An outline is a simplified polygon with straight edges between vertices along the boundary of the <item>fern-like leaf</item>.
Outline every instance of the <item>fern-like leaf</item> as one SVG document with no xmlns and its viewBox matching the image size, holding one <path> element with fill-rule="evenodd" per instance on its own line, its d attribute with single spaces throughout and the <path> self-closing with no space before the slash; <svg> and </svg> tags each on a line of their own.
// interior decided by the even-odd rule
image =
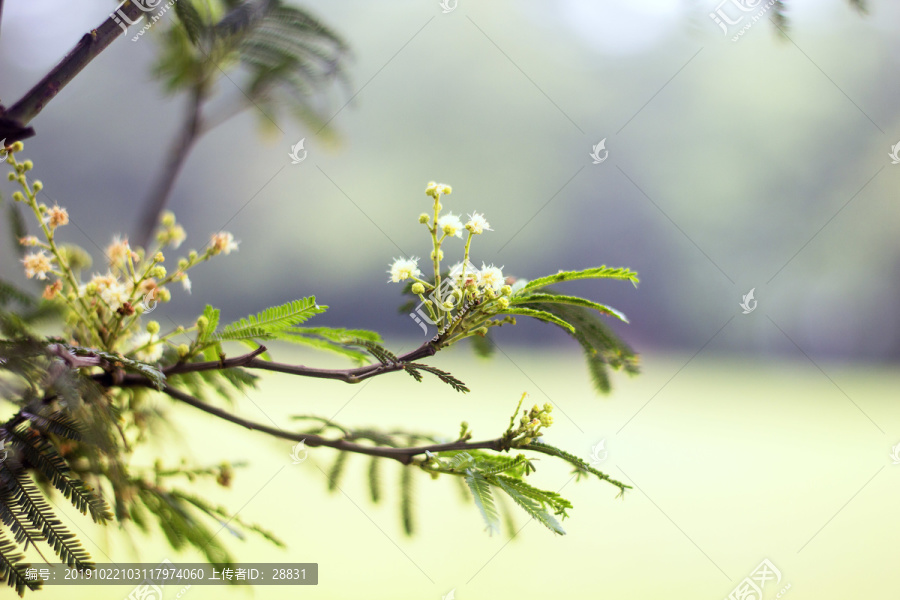
<svg viewBox="0 0 900 600">
<path fill-rule="evenodd" d="M 539 491 L 518 479 L 499 475 L 496 479 L 497 486 L 509 495 L 513 500 L 517 504 L 533 518 L 555 533 L 562 535 L 567 534 L 557 519 L 547 511 L 540 501 L 536 500 L 534 491 Z"/>
<path fill-rule="evenodd" d="M 530 308 L 514 308 L 510 307 L 502 311 L 503 314 L 526 316 L 530 317 L 556 325 L 560 327 L 571 334 L 575 334 L 575 329 L 571 324 L 551 313 L 544 310 L 537 310 Z"/>
<path fill-rule="evenodd" d="M 615 268 L 603 266 L 586 269 L 578 271 L 563 271 L 533 280 L 524 285 L 523 290 L 534 290 L 561 282 L 583 279 L 607 278 L 631 281 L 636 286 L 639 282 L 637 273 L 627 268 Z"/>
<path fill-rule="evenodd" d="M 211 339 L 219 341 L 238 341 L 264 339 L 279 339 L 281 334 L 290 335 L 289 329 L 302 323 L 313 316 L 325 312 L 328 306 L 319 306 L 313 297 L 306 298 L 292 301 L 279 306 L 272 307 L 229 324 L 219 332 L 212 335 Z"/>
<path fill-rule="evenodd" d="M 536 303 L 544 303 L 565 304 L 582 307 L 595 310 L 606 315 L 612 316 L 624 322 L 629 323 L 625 315 L 612 307 L 575 296 L 541 293 L 533 293 L 531 294 L 518 294 L 513 296 L 510 303 L 512 305 L 518 305 Z"/>
<path fill-rule="evenodd" d="M 8 539 L 0 531 L 0 579 L 5 579 L 8 586 L 14 588 L 20 597 L 24 596 L 26 588 L 34 591 L 41 588 L 41 581 L 26 577 L 26 571 L 31 565 L 25 561 L 25 556 L 17 551 L 16 543 Z"/>
<path fill-rule="evenodd" d="M 469 488 L 476 506 L 479 510 L 486 524 L 488 531 L 492 534 L 499 531 L 500 519 L 491 492 L 491 486 L 487 479 L 480 473 L 471 469 L 465 476 L 465 481 Z"/>
<path fill-rule="evenodd" d="M 471 390 L 465 384 L 450 373 L 434 367 L 420 363 L 409 363 L 404 365 L 404 369 L 419 381 L 423 380 L 418 372 L 419 370 L 433 374 L 443 382 L 451 386 L 455 390 L 459 392 L 466 393 Z"/>
</svg>

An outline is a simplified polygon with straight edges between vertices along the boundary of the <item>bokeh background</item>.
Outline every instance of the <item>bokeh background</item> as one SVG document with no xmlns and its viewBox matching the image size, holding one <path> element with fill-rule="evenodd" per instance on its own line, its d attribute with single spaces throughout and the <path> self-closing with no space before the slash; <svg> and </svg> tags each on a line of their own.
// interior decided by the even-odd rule
<svg viewBox="0 0 900 600">
<path fill-rule="evenodd" d="M 464 418 L 483 436 L 498 435 L 522 391 L 560 410 L 550 437 L 584 458 L 603 439 L 609 454 L 602 468 L 636 488 L 622 500 L 599 482 L 575 484 L 566 470 L 542 461 L 537 484 L 569 494 L 576 508 L 562 539 L 527 522 L 514 540 L 486 537 L 477 514 L 448 482 L 418 481 L 418 536 L 402 536 L 395 495 L 376 507 L 366 498 L 362 461 L 353 462 L 345 489 L 332 496 L 325 491 L 330 450 L 316 451 L 301 465 L 290 465 L 289 446 L 176 407 L 168 407 L 185 434 L 149 450 L 145 458 L 248 461 L 230 492 L 209 491 L 242 517 L 277 530 L 289 544 L 287 552 L 236 538 L 231 548 L 240 559 L 319 562 L 320 584 L 299 591 L 312 597 L 439 598 L 541 597 L 546 595 L 634 597 L 723 598 L 765 558 L 780 568 L 782 579 L 765 587 L 763 598 L 895 597 L 898 525 L 894 507 L 900 470 L 889 454 L 900 441 L 897 360 L 900 356 L 900 210 L 896 201 L 900 171 L 889 154 L 900 141 L 900 4 L 868 1 L 865 14 L 842 0 L 792 0 L 786 3 L 789 27 L 785 36 L 764 16 L 734 42 L 709 16 L 719 8 L 736 19 L 734 4 L 675 0 L 459 3 L 446 14 L 438 3 L 338 1 L 306 4 L 343 36 L 354 52 L 349 89 L 335 88 L 318 100 L 333 116 L 334 140 L 283 118 L 261 130 L 262 116 L 250 109 L 201 138 L 177 183 L 169 206 L 188 230 L 187 247 L 201 247 L 211 233 L 225 227 L 241 240 L 240 251 L 192 272 L 193 294 L 176 293 L 157 319 L 189 320 L 211 302 L 229 319 L 311 293 L 330 307 L 320 324 L 378 329 L 399 352 L 425 339 L 409 316 L 398 312 L 400 286 L 385 284 L 387 264 L 398 255 L 426 255 L 431 247 L 415 217 L 429 206 L 423 186 L 432 179 L 452 184 L 448 210 L 484 212 L 495 231 L 476 239 L 473 257 L 524 278 L 601 264 L 632 267 L 641 275 L 639 288 L 618 282 L 571 284 L 571 291 L 623 309 L 632 324 L 616 328 L 643 356 L 643 375 L 617 378 L 610 398 L 595 397 L 575 346 L 550 326 L 530 322 L 498 331 L 496 357 L 486 362 L 460 346 L 431 360 L 452 371 L 474 389 L 465 398 L 434 380 L 417 383 L 395 374 L 358 386 L 272 377 L 236 407 L 245 416 L 286 421 L 290 414 L 314 412 L 353 425 L 417 428 L 453 436 Z M 165 95 L 149 72 L 158 49 L 151 34 L 136 42 L 122 36 L 54 99 L 33 123 L 39 134 L 25 144 L 49 199 L 69 209 L 68 240 L 99 254 L 114 233 L 131 234 L 143 199 L 171 144 L 187 99 Z M 0 33 L 0 92 L 6 105 L 18 98 L 113 8 L 109 2 L 6 1 Z M 134 559 L 116 533 L 90 529 L 77 514 L 71 523 L 90 535 L 97 561 Z M 127 588 L 50 589 L 44 597 L 123 597 Z M 141 561 L 180 560 L 160 540 L 145 540 L 138 556 Z M 288 587 L 227 591 L 237 597 L 294 597 Z M 332 358 L 281 349 L 280 358 L 336 366 Z M 218 91 L 222 107 L 241 97 L 238 87 L 224 79 Z M 303 138 L 308 158 L 293 165 L 287 152 Z M 222 589 L 193 587 L 181 597 L 218 597 Z M 2 261 L 2 276 L 24 281 L 13 260 Z M 588 154 L 603 139 L 609 158 L 597 165 Z M 758 306 L 745 315 L 738 303 L 753 288 Z"/>
</svg>

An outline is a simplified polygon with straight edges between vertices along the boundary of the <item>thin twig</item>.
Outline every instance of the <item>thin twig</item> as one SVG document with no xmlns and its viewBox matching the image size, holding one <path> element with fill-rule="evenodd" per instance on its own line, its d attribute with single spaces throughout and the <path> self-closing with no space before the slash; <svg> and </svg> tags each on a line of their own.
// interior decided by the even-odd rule
<svg viewBox="0 0 900 600">
<path fill-rule="evenodd" d="M 123 33 L 123 29 L 110 15 L 99 27 L 84 35 L 70 52 L 43 78 L 18 101 L 7 110 L 6 117 L 25 124 L 31 121 L 76 75 L 105 49 L 115 39 Z M 135 3 L 128 1 L 118 10 L 128 19 L 134 21 L 143 13 Z"/>
<path fill-rule="evenodd" d="M 179 363 L 163 369 L 163 374 L 167 376 L 188 373 L 239 367 L 272 371 L 307 377 L 333 379 L 355 384 L 372 377 L 405 369 L 406 365 L 425 357 L 432 356 L 437 352 L 436 346 L 429 341 L 418 348 L 397 358 L 399 362 L 386 364 L 380 363 L 349 369 L 322 369 L 269 361 L 257 357 L 267 350 L 265 346 L 261 346 L 252 352 L 241 356 L 214 361 Z M 147 379 L 139 374 L 125 374 L 117 384 L 125 386 L 139 385 Z M 103 373 L 92 376 L 99 384 L 110 385 L 108 373 Z"/>
<path fill-rule="evenodd" d="M 162 391 L 173 398 L 210 414 L 248 429 L 262 432 L 275 437 L 298 442 L 303 441 L 307 447 L 328 447 L 343 451 L 393 459 L 405 465 L 411 464 L 414 456 L 430 453 L 458 450 L 487 449 L 497 451 L 503 450 L 503 438 L 473 442 L 464 441 L 405 448 L 370 446 L 359 444 L 342 439 L 330 439 L 311 433 L 294 433 L 241 418 L 217 407 L 208 404 L 188 394 L 166 384 Z M 152 384 L 145 380 L 131 385 L 152 388 Z"/>
<path fill-rule="evenodd" d="M 148 248 L 152 240 L 151 236 L 170 197 L 176 180 L 190 152 L 201 133 L 201 109 L 206 96 L 206 84 L 202 82 L 195 85 L 192 91 L 190 102 L 179 137 L 166 156 L 165 162 L 155 181 L 147 198 L 136 230 L 135 241 L 137 246 Z"/>
</svg>

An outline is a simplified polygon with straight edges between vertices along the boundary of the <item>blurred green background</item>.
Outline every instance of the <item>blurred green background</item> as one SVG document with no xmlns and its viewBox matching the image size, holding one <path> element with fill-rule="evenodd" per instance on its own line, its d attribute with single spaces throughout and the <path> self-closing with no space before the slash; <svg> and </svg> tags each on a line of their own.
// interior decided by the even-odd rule
<svg viewBox="0 0 900 600">
<path fill-rule="evenodd" d="M 454 186 L 444 205 L 455 213 L 484 212 L 495 231 L 475 240 L 474 261 L 504 265 L 504 273 L 526 277 L 601 264 L 632 267 L 642 276 L 639 288 L 615 282 L 572 285 L 570 290 L 623 309 L 633 323 L 616 329 L 644 355 L 644 373 L 636 379 L 617 378 L 611 398 L 595 398 L 575 347 L 549 326 L 529 322 L 495 335 L 501 353 L 486 363 L 457 348 L 430 361 L 455 373 L 474 390 L 464 397 L 433 380 L 417 383 L 395 374 L 358 386 L 268 377 L 262 389 L 237 403 L 240 414 L 259 419 L 314 412 L 353 425 L 417 428 L 453 436 L 463 418 L 483 437 L 498 435 L 522 391 L 561 410 L 549 437 L 584 458 L 602 438 L 610 454 L 602 468 L 636 488 L 622 500 L 599 482 L 573 484 L 564 468 L 540 464 L 537 483 L 569 494 L 576 508 L 563 539 L 528 524 L 513 542 L 485 536 L 474 508 L 461 505 L 450 482 L 418 481 L 419 535 L 403 538 L 394 497 L 373 508 L 361 484 L 363 460 L 342 493 L 329 497 L 324 473 L 331 451 L 312 452 L 306 464 L 290 465 L 289 446 L 171 406 L 184 437 L 162 442 L 166 459 L 250 461 L 220 502 L 281 534 L 291 546 L 285 553 L 251 540 L 231 546 L 240 559 L 319 562 L 320 586 L 298 590 L 311 597 L 438 598 L 455 588 L 457 598 L 568 596 L 723 598 L 766 557 L 782 571 L 783 580 L 763 592 L 768 600 L 790 582 L 789 597 L 895 597 L 898 525 L 891 512 L 899 468 L 888 455 L 900 440 L 896 364 L 900 351 L 899 168 L 888 155 L 900 138 L 900 4 L 870 1 L 866 15 L 839 0 L 787 1 L 788 39 L 763 17 L 735 43 L 709 17 L 718 8 L 737 16 L 735 5 L 693 1 L 460 3 L 446 14 L 438 2 L 346 2 L 306 4 L 347 39 L 353 50 L 350 87 L 321 98 L 339 138 L 330 142 L 286 119 L 260 135 L 261 116 L 249 110 L 201 139 L 176 185 L 170 206 L 188 230 L 187 246 L 200 247 L 222 227 L 242 241 L 239 252 L 192 272 L 193 295 L 176 292 L 157 319 L 189 320 L 208 302 L 222 308 L 226 320 L 310 293 L 330 307 L 320 324 L 378 329 L 395 350 L 410 349 L 425 340 L 416 323 L 397 311 L 400 287 L 384 283 L 391 257 L 428 254 L 430 247 L 415 217 L 428 206 L 423 186 L 431 178 Z M 67 239 L 99 254 L 113 233 L 132 233 L 141 202 L 175 134 L 186 98 L 165 96 L 148 72 L 157 50 L 152 35 L 118 40 L 54 99 L 33 123 L 39 134 L 25 144 L 48 198 L 69 209 Z M 110 2 L 5 2 L 0 37 L 0 79 L 4 104 L 14 101 L 115 6 Z M 72 521 L 100 544 L 89 549 L 98 561 L 132 559 L 121 540 Z M 127 588 L 50 588 L 44 597 L 123 597 Z M 141 546 L 141 561 L 179 560 L 158 539 Z M 222 111 L 242 96 L 238 87 L 223 79 L 217 102 Z M 278 358 L 333 365 L 331 357 L 295 355 L 284 349 Z M 287 152 L 303 137 L 309 157 L 293 166 Z M 259 587 L 256 597 L 293 597 L 297 590 Z M 609 159 L 595 165 L 588 153 L 603 138 Z M 220 597 L 222 589 L 193 587 L 185 598 Z M 743 315 L 739 302 L 753 287 L 758 307 Z M 3 276 L 24 279 L 10 260 L 0 263 Z"/>
</svg>

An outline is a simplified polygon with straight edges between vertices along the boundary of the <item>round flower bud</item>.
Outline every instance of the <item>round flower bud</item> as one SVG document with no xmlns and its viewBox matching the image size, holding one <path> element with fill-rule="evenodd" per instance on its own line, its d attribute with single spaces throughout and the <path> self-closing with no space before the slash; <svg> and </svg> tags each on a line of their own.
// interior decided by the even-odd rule
<svg viewBox="0 0 900 600">
<path fill-rule="evenodd" d="M 157 288 L 159 297 L 161 301 L 165 303 L 171 301 L 171 294 L 168 289 L 164 288 Z"/>
<path fill-rule="evenodd" d="M 23 151 L 24 147 L 23 143 L 20 141 L 16 141 L 16 142 L 12 144 L 12 146 L 10 150 L 12 152 L 19 152 Z"/>
<path fill-rule="evenodd" d="M 178 356 L 183 357 L 187 356 L 190 350 L 188 345 L 186 344 L 180 344 L 177 348 Z"/>
<path fill-rule="evenodd" d="M 35 180 L 32 186 L 35 193 L 37 193 L 43 189 L 43 185 L 41 180 Z"/>
<path fill-rule="evenodd" d="M 163 226 L 168 227 L 172 227 L 176 221 L 174 213 L 170 211 L 165 211 L 162 215 L 160 221 Z"/>
<path fill-rule="evenodd" d="M 497 303 L 498 305 L 501 309 L 507 309 L 509 306 L 509 302 L 508 298 L 504 297 L 500 297 Z"/>
<path fill-rule="evenodd" d="M 149 276 L 158 279 L 163 279 L 166 275 L 166 271 L 165 267 L 161 265 L 154 266 L 149 272 Z"/>
<path fill-rule="evenodd" d="M 146 328 L 147 332 L 151 334 L 151 335 L 156 334 L 160 331 L 160 324 L 156 321 L 151 321 L 147 323 Z"/>
<path fill-rule="evenodd" d="M 512 291 L 512 290 L 511 286 L 507 285 L 505 285 L 501 287 L 501 295 L 506 296 L 507 296 L 511 295 Z"/>
<path fill-rule="evenodd" d="M 421 213 L 418 218 L 418 222 L 422 224 L 424 224 L 428 223 L 429 219 L 429 215 L 425 213 Z"/>
<path fill-rule="evenodd" d="M 451 186 L 447 185 L 442 185 L 441 188 L 440 192 L 444 195 L 449 195 L 453 192 Z"/>
<path fill-rule="evenodd" d="M 444 254 L 442 250 L 438 250 L 437 253 L 437 259 L 439 260 L 443 260 L 444 256 Z M 432 250 L 431 255 L 431 259 L 434 260 L 435 258 L 435 252 L 436 251 Z"/>
<path fill-rule="evenodd" d="M 13 181 L 17 178 L 16 177 L 15 173 L 11 172 L 9 173 L 8 174 L 8 179 L 9 181 Z"/>
<path fill-rule="evenodd" d="M 154 261 L 158 263 L 161 263 L 165 261 L 165 257 L 164 256 L 161 252 L 157 252 L 154 256 Z"/>
<path fill-rule="evenodd" d="M 13 200 L 17 202 L 21 202 L 24 201 L 24 195 L 19 191 L 15 191 L 12 195 Z"/>
<path fill-rule="evenodd" d="M 23 169 L 26 171 L 33 169 L 33 162 L 30 160 L 26 160 L 23 164 Z"/>
<path fill-rule="evenodd" d="M 199 329 L 204 330 L 205 330 L 209 323 L 207 318 L 203 316 L 200 316 L 197 320 L 197 325 Z"/>
<path fill-rule="evenodd" d="M 425 287 L 422 283 L 418 282 L 417 282 L 412 285 L 411 290 L 413 293 L 418 295 L 424 293 L 425 289 Z"/>
</svg>

